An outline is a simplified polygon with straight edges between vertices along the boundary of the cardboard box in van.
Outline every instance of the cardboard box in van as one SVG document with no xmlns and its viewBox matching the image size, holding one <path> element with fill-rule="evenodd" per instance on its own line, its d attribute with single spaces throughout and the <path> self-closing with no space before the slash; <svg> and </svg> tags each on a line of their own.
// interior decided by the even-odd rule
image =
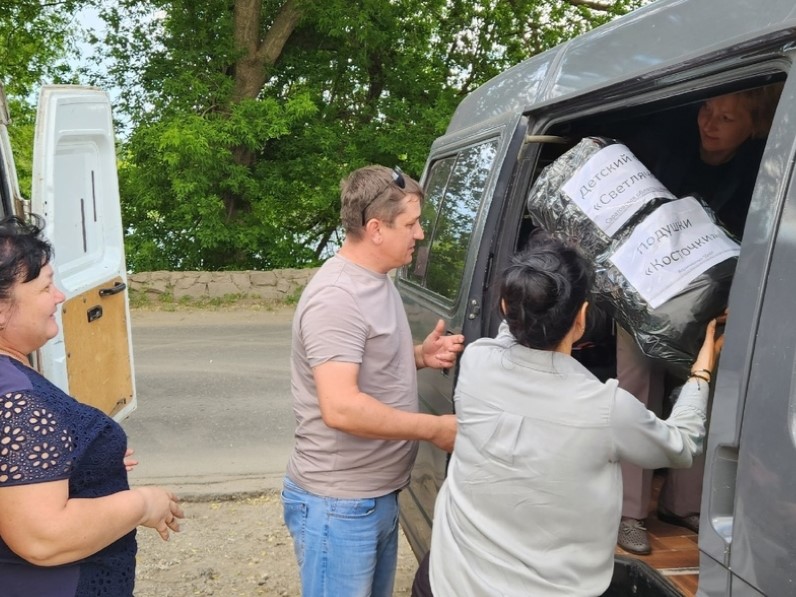
<svg viewBox="0 0 796 597">
<path fill-rule="evenodd" d="M 796 579 L 796 340 L 792 310 L 796 276 L 796 193 L 793 171 L 796 160 L 796 79 L 789 76 L 796 57 L 796 5 L 790 0 L 744 2 L 721 0 L 658 0 L 645 7 L 513 67 L 470 94 L 456 110 L 445 134 L 433 143 L 422 178 L 427 198 L 422 221 L 426 237 L 416 248 L 413 262 L 398 272 L 397 281 L 417 342 L 443 317 L 453 333 L 463 333 L 468 341 L 495 334 L 500 321 L 494 294 L 498 275 L 536 226 L 526 207 L 529 190 L 542 170 L 585 136 L 601 136 L 622 142 L 653 170 L 667 160 L 676 172 L 678 159 L 694 147 L 699 109 L 711 98 L 751 89 L 776 88 L 779 99 L 769 131 L 759 131 L 759 151 L 750 151 L 739 167 L 749 182 L 747 208 L 724 210 L 733 221 L 741 247 L 729 294 L 725 344 L 713 382 L 698 535 L 656 520 L 654 504 L 646 521 L 652 535 L 652 555 L 632 558 L 618 550 L 611 595 L 791 596 Z M 427 444 L 421 445 L 410 486 L 400 496 L 402 528 L 419 558 L 429 549 L 434 502 L 445 475 L 448 456 Z M 452 413 L 457 370 L 421 370 L 418 377 L 419 408 L 430 413 Z M 600 378 L 615 376 L 615 339 L 610 331 L 580 357 Z"/>
</svg>

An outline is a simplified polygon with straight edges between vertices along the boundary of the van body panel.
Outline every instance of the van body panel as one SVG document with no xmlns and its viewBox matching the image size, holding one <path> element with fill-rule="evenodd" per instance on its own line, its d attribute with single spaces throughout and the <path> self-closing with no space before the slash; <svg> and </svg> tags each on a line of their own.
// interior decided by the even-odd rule
<svg viewBox="0 0 796 597">
<path fill-rule="evenodd" d="M 62 333 L 42 347 L 38 354 L 38 365 L 42 373 L 66 392 L 89 404 L 101 405 L 105 412 L 120 421 L 136 408 L 125 258 L 116 166 L 115 139 L 110 100 L 107 93 L 95 88 L 71 86 L 45 86 L 40 93 L 34 145 L 32 211 L 46 219 L 45 233 L 55 248 L 53 263 L 57 283 L 66 296 L 67 318 L 58 311 L 57 318 Z M 90 370 L 94 379 L 78 381 L 75 376 L 84 376 Z M 76 335 L 68 344 L 62 334 Z"/>
<path fill-rule="evenodd" d="M 776 526 L 785 536 L 762 538 L 750 528 L 749 503 L 762 506 L 764 502 L 758 478 L 760 464 L 749 464 L 774 454 L 792 455 L 793 445 L 785 441 L 771 425 L 773 421 L 787 419 L 790 380 L 773 382 L 776 376 L 758 381 L 770 365 L 767 353 L 774 352 L 776 361 L 787 358 L 792 351 L 792 342 L 764 328 L 766 319 L 775 315 L 782 318 L 778 325 L 789 318 L 786 307 L 772 302 L 778 298 L 790 303 L 782 288 L 770 288 L 782 276 L 792 280 L 794 262 L 791 255 L 790 272 L 777 271 L 775 257 L 789 250 L 787 239 L 794 234 L 794 201 L 791 190 L 796 133 L 796 80 L 791 78 L 786 82 L 760 167 L 750 207 L 736 278 L 745 282 L 733 284 L 728 309 L 732 315 L 725 330 L 726 338 L 717 373 L 706 452 L 705 482 L 702 500 L 702 519 L 699 544 L 701 551 L 758 587 L 754 569 L 768 568 L 769 578 L 793 578 L 794 570 L 780 564 L 774 568 L 758 560 L 768 561 L 772 551 L 758 552 L 769 541 L 786 547 L 796 531 L 784 520 Z M 765 462 L 775 475 L 792 477 L 796 469 Z M 796 489 L 792 481 L 782 478 L 775 484 L 793 499 Z M 769 503 L 762 517 L 769 520 L 774 510 Z M 770 595 L 780 594 L 778 590 L 766 591 Z M 756 446 L 756 441 L 763 441 L 763 446 Z M 784 494 L 771 499 L 785 499 Z M 757 428 L 748 426 L 756 421 Z"/>
<path fill-rule="evenodd" d="M 732 584 L 730 590 L 727 594 L 733 597 L 766 597 L 766 594 L 759 592 L 753 587 L 746 583 L 740 578 L 737 576 L 733 576 L 731 580 Z M 772 593 L 769 595 L 774 595 L 778 593 Z"/>
<path fill-rule="evenodd" d="M 727 569 L 725 564 L 718 562 L 703 552 L 699 553 L 699 586 L 696 593 L 697 597 L 703 597 L 723 595 L 727 596 L 731 595 L 731 575 Z"/>
<path fill-rule="evenodd" d="M 794 26 L 794 4 L 786 0 L 767 1 L 763 9 L 759 3 L 734 3 L 730 9 L 724 0 L 684 0 L 662 1 L 658 0 L 563 44 L 557 71 L 550 73 L 551 83 L 543 99 L 549 100 L 573 93 L 581 93 L 636 79 L 658 78 L 684 64 L 691 65 L 713 62 L 720 56 L 733 53 L 738 49 L 748 46 L 751 40 L 770 37 L 789 25 Z"/>
<path fill-rule="evenodd" d="M 793 279 L 796 260 L 796 189 L 790 188 L 781 216 L 765 290 L 747 393 L 747 400 L 741 431 L 736 496 L 735 519 L 730 550 L 730 570 L 753 588 L 766 595 L 783 595 L 792 593 L 796 575 L 796 502 L 796 368 L 796 337 L 790 324 L 793 319 Z M 733 595 L 737 580 L 733 580 Z"/>
<path fill-rule="evenodd" d="M 548 73 L 559 50 L 549 50 L 530 59 L 496 76 L 483 86 L 475 90 L 463 99 L 453 116 L 446 132 L 448 136 L 484 121 L 518 113 L 528 106 L 532 105 L 541 97 Z"/>
<path fill-rule="evenodd" d="M 720 60 L 732 55 L 743 57 L 749 47 L 765 44 L 765 40 L 778 43 L 795 37 L 796 9 L 790 0 L 766 0 L 764 8 L 756 3 L 733 3 L 731 10 L 723 0 L 657 0 L 626 15 L 527 60 L 501 73 L 470 94 L 460 103 L 447 129 L 448 134 L 502 114 L 522 112 L 553 102 L 621 85 L 624 89 L 643 80 L 662 79 L 687 65 L 692 69 L 701 63 L 709 71 Z"/>
</svg>

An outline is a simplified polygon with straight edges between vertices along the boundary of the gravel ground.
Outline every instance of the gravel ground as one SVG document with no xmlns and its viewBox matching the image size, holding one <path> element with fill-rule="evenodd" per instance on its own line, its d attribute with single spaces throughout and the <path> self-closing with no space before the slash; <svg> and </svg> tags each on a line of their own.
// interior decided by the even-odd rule
<svg viewBox="0 0 796 597">
<path fill-rule="evenodd" d="M 297 597 L 301 594 L 291 537 L 283 524 L 281 502 L 277 491 L 259 495 L 229 499 L 221 498 L 182 503 L 187 516 L 181 531 L 165 543 L 153 530 L 140 528 L 138 532 L 138 553 L 135 597 L 254 596 Z M 394 596 L 409 596 L 417 562 L 403 534 L 400 535 L 398 568 Z"/>
</svg>

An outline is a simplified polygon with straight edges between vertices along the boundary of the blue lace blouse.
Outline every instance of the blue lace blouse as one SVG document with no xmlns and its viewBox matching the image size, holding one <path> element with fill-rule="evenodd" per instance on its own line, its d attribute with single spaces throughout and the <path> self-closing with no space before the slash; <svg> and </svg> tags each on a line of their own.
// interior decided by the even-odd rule
<svg viewBox="0 0 796 597">
<path fill-rule="evenodd" d="M 128 489 L 127 474 L 123 461 L 127 441 L 125 433 L 117 423 L 96 408 L 78 402 L 33 370 L 6 356 L 0 355 L 0 489 L 4 487 L 69 479 L 69 498 L 92 498 L 104 496 Z M 36 595 L 40 597 L 120 597 L 133 595 L 136 547 L 135 530 L 100 551 L 76 563 L 53 567 L 34 566 L 16 555 L 0 537 L 0 584 L 2 595 L 9 597 Z"/>
</svg>

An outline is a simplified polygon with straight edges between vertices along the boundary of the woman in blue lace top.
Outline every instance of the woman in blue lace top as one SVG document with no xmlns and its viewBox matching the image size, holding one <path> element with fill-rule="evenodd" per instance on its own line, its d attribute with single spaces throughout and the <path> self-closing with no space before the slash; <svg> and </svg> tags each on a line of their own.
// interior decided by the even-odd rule
<svg viewBox="0 0 796 597">
<path fill-rule="evenodd" d="M 41 228 L 11 216 L 0 221 L 0 593 L 6 597 L 127 596 L 133 595 L 137 525 L 154 528 L 166 541 L 171 531 L 178 531 L 183 513 L 174 494 L 157 487 L 128 488 L 126 435 L 119 425 L 103 413 L 70 397 L 31 368 L 27 357 L 59 332 L 54 314 L 65 297 L 54 284 L 50 245 L 40 236 Z"/>
</svg>

